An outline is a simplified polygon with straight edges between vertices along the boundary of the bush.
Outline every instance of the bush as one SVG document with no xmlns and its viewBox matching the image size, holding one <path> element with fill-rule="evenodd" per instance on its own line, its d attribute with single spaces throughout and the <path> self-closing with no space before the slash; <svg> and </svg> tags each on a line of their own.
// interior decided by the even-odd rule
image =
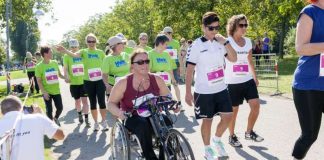
<svg viewBox="0 0 324 160">
<path fill-rule="evenodd" d="M 295 44 L 296 32 L 296 28 L 292 27 L 293 28 L 290 28 L 288 32 L 286 38 L 285 36 L 284 47 L 284 53 L 287 54 L 292 55 L 296 55 Z"/>
</svg>

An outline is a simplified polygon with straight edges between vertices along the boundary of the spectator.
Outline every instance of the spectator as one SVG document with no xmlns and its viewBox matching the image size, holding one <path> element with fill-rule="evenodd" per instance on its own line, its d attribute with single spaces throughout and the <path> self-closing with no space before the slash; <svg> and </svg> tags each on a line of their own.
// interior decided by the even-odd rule
<svg viewBox="0 0 324 160">
<path fill-rule="evenodd" d="M 40 108 L 34 108 L 33 114 L 28 114 L 26 115 L 21 112 L 22 108 L 21 100 L 17 97 L 13 96 L 7 96 L 1 103 L 1 112 L 4 116 L 0 121 L 0 137 L 10 130 L 14 128 L 15 129 L 10 159 L 17 160 L 44 160 L 44 135 L 46 135 L 50 138 L 53 138 L 57 140 L 61 140 L 64 138 L 64 134 L 62 130 L 52 121 L 45 116 L 40 113 Z M 3 157 L 6 155 L 0 155 L 4 159 L 9 159 L 9 157 Z M 15 126 L 14 125 L 15 122 L 17 122 Z"/>
<path fill-rule="evenodd" d="M 269 47 L 270 43 L 270 39 L 267 34 L 267 31 L 266 33 L 265 31 L 264 36 L 262 43 L 263 48 L 262 46 L 263 55 L 264 54 L 269 54 L 270 52 L 270 45 Z M 268 63 L 270 58 L 270 56 L 268 55 L 264 55 L 265 63 Z"/>
<path fill-rule="evenodd" d="M 257 68 L 260 64 L 260 55 L 258 54 L 262 54 L 262 43 L 260 39 L 258 38 L 256 41 L 254 50 L 254 54 L 257 54 L 255 56 L 256 64 Z"/>
</svg>

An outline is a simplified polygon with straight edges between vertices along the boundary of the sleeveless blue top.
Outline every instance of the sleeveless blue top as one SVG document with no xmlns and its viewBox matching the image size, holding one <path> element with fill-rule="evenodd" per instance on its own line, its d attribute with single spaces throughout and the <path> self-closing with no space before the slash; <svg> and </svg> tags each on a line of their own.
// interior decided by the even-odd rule
<svg viewBox="0 0 324 160">
<path fill-rule="evenodd" d="M 319 54 L 312 56 L 300 56 L 299 60 L 298 61 L 297 67 L 294 74 L 293 87 L 294 88 L 302 90 L 315 90 L 324 91 L 324 77 L 320 77 L 319 75 L 320 59 L 320 52 Z M 302 14 L 305 14 L 309 16 L 313 21 L 312 35 L 311 36 L 310 43 L 317 43 L 324 42 L 324 9 L 322 9 L 314 5 L 307 5 L 301 12 L 298 19 L 299 19 Z"/>
</svg>

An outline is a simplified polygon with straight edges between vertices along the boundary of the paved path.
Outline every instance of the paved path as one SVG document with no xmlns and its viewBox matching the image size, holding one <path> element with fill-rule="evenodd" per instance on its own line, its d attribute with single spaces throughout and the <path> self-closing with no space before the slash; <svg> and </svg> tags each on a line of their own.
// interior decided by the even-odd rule
<svg viewBox="0 0 324 160">
<path fill-rule="evenodd" d="M 236 131 L 243 145 L 243 149 L 236 149 L 228 145 L 228 133 L 226 132 L 222 139 L 229 154 L 231 160 L 259 160 L 263 159 L 274 160 L 281 159 L 285 160 L 292 159 L 290 155 L 294 143 L 300 132 L 296 112 L 293 103 L 291 99 L 261 95 L 261 113 L 255 129 L 258 133 L 264 137 L 265 141 L 258 143 L 248 141 L 244 139 L 244 133 L 246 126 L 246 120 L 248 116 L 249 108 L 246 103 L 241 107 L 238 117 Z M 52 147 L 54 159 L 67 160 L 72 160 L 76 159 L 81 160 L 103 160 L 108 159 L 110 146 L 109 141 L 110 132 L 93 132 L 92 128 L 88 129 L 83 126 L 78 125 L 77 120 L 77 114 L 74 109 L 74 103 L 69 91 L 68 85 L 61 81 L 61 90 L 64 106 L 64 110 L 60 120 L 66 136 L 65 140 L 54 143 Z M 203 145 L 200 134 L 200 121 L 196 121 L 194 117 L 193 108 L 185 106 L 186 111 L 178 116 L 178 120 L 174 126 L 187 137 L 194 151 L 197 160 L 203 160 Z M 324 144 L 324 121 L 317 141 L 310 150 L 306 159 L 315 160 L 322 160 Z M 214 118 L 213 131 L 214 132 L 219 118 Z M 180 86 L 182 93 L 184 93 L 184 86 Z M 112 120 L 109 125 L 113 125 Z"/>
</svg>

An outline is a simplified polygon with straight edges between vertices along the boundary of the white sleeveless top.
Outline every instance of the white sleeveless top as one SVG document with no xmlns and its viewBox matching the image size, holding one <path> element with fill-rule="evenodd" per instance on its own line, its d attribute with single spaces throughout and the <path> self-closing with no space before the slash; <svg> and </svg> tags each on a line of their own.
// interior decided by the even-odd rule
<svg viewBox="0 0 324 160">
<path fill-rule="evenodd" d="M 248 56 L 249 52 L 252 48 L 252 43 L 250 39 L 245 37 L 243 37 L 245 41 L 245 45 L 242 47 L 237 44 L 232 37 L 228 37 L 228 39 L 231 45 L 236 52 L 237 54 L 237 62 L 234 63 L 229 61 L 225 59 L 226 64 L 225 69 L 225 83 L 228 84 L 237 84 L 246 82 L 252 79 L 253 78 L 251 73 L 250 66 L 248 60 Z"/>
</svg>

